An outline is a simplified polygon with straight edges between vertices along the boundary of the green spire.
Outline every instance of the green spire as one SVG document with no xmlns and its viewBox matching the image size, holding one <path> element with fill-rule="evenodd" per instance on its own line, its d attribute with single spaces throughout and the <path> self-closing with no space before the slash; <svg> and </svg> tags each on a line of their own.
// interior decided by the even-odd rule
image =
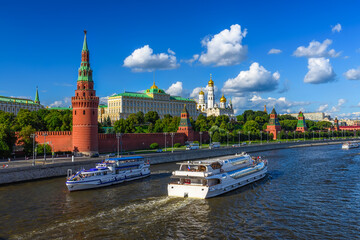
<svg viewBox="0 0 360 240">
<path fill-rule="evenodd" d="M 87 31 L 85 30 L 84 29 L 84 34 L 85 34 L 84 38 L 83 47 L 82 51 L 88 51 L 87 41 L 86 36 Z"/>
<path fill-rule="evenodd" d="M 36 92 L 35 101 L 33 102 L 40 104 L 39 96 L 38 91 L 38 87 L 36 87 Z"/>
</svg>

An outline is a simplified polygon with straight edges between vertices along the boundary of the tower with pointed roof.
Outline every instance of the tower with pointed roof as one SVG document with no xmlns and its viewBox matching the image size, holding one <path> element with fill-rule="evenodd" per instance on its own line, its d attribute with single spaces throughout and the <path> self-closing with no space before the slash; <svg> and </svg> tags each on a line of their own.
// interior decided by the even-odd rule
<svg viewBox="0 0 360 240">
<path fill-rule="evenodd" d="M 92 76 L 92 71 L 90 67 L 89 52 L 87 44 L 86 31 L 84 31 L 84 41 L 81 55 L 82 55 L 81 65 L 78 72 L 77 88 L 75 91 L 75 95 L 72 99 L 73 115 L 73 150 L 87 155 L 92 155 L 98 153 L 98 113 L 99 97 L 96 96 L 96 92 L 94 89 L 94 84 Z"/>
<path fill-rule="evenodd" d="M 185 104 L 183 109 L 181 113 L 181 118 L 177 133 L 183 133 L 187 136 L 188 140 L 193 140 L 194 138 L 194 131 L 191 125 L 189 112 L 188 111 L 186 108 L 186 104 Z"/>
<path fill-rule="evenodd" d="M 270 114 L 270 119 L 268 124 L 267 127 L 266 131 L 270 134 L 272 133 L 273 135 L 273 139 L 276 140 L 278 136 L 278 134 L 281 130 L 281 127 L 278 119 L 277 114 L 275 110 L 275 108 L 273 108 L 272 112 Z"/>
<path fill-rule="evenodd" d="M 337 116 L 334 121 L 334 126 L 333 127 L 335 131 L 339 131 L 340 130 L 339 126 L 339 122 L 337 118 Z"/>
<path fill-rule="evenodd" d="M 296 131 L 300 132 L 304 132 L 308 130 L 306 125 L 305 118 L 304 114 L 300 111 L 298 116 L 298 120 L 297 124 Z"/>
<path fill-rule="evenodd" d="M 39 95 L 38 91 L 38 87 L 36 87 L 36 94 L 34 102 L 38 104 L 40 104 Z"/>
<path fill-rule="evenodd" d="M 208 109 L 214 108 L 215 95 L 214 92 L 214 83 L 212 79 L 212 75 L 210 73 L 210 79 L 208 83 L 208 87 L 207 106 Z"/>
<path fill-rule="evenodd" d="M 267 113 L 266 105 L 264 105 L 264 112 Z"/>
</svg>

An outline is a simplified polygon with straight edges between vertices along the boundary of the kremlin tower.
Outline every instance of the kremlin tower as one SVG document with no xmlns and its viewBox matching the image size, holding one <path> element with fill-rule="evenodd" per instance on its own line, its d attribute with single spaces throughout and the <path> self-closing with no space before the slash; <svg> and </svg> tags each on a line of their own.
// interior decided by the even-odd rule
<svg viewBox="0 0 360 240">
<path fill-rule="evenodd" d="M 181 113 L 181 118 L 177 133 L 183 133 L 187 136 L 187 140 L 189 141 L 194 139 L 194 131 L 191 125 L 190 121 L 190 117 L 189 113 L 186 108 L 186 104 L 185 104 L 183 109 Z"/>
<path fill-rule="evenodd" d="M 306 124 L 304 114 L 300 111 L 298 116 L 298 120 L 296 130 L 298 132 L 304 132 L 308 130 Z"/>
<path fill-rule="evenodd" d="M 275 110 L 275 108 L 274 107 L 270 115 L 270 119 L 268 124 L 267 127 L 266 131 L 270 134 L 272 133 L 273 135 L 273 139 L 276 140 L 278 135 L 278 132 L 281 131 L 281 127 L 278 119 L 277 114 Z"/>
<path fill-rule="evenodd" d="M 73 130 L 72 134 L 73 138 L 73 152 L 79 152 L 86 155 L 98 154 L 98 111 L 99 99 L 96 95 L 96 91 L 94 89 L 94 83 L 92 77 L 92 71 L 90 67 L 89 54 L 86 37 L 86 31 L 83 32 L 85 33 L 82 54 L 82 58 L 81 65 L 78 72 L 77 88 L 75 91 L 75 95 L 72 99 L 73 115 Z"/>
</svg>

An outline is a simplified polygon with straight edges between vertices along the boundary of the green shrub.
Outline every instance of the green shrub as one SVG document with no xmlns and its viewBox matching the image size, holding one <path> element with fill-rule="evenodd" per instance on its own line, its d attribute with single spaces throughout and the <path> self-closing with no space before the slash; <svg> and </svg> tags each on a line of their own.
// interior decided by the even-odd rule
<svg viewBox="0 0 360 240">
<path fill-rule="evenodd" d="M 150 145 L 150 149 L 158 149 L 159 148 L 159 144 L 157 143 L 153 143 L 151 144 Z"/>
<path fill-rule="evenodd" d="M 193 141 L 194 144 L 199 144 L 199 141 Z"/>
<path fill-rule="evenodd" d="M 176 143 L 175 142 L 174 147 L 177 148 L 181 147 L 181 144 L 180 143 Z"/>
</svg>

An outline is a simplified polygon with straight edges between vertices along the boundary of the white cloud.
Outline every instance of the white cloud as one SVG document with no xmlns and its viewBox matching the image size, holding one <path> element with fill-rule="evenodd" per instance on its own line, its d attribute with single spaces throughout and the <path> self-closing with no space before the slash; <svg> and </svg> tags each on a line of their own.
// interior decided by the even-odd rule
<svg viewBox="0 0 360 240">
<path fill-rule="evenodd" d="M 187 60 L 181 60 L 181 62 L 185 62 L 191 65 L 192 63 L 198 60 L 200 55 L 198 54 L 194 54 L 192 58 Z"/>
<path fill-rule="evenodd" d="M 340 32 L 342 29 L 341 23 L 340 25 L 339 23 L 337 24 L 333 27 L 332 26 L 332 30 L 333 34 L 335 32 Z"/>
<path fill-rule="evenodd" d="M 270 91 L 276 89 L 279 83 L 280 74 L 278 72 L 272 73 L 267 70 L 262 66 L 260 66 L 258 62 L 253 62 L 248 71 L 241 71 L 238 76 L 232 79 L 228 79 L 224 84 L 222 91 L 229 94 L 237 95 L 242 94 L 245 92 L 257 92 Z"/>
<path fill-rule="evenodd" d="M 159 70 L 170 69 L 174 69 L 178 67 L 178 66 L 175 54 L 172 50 L 168 49 L 169 54 L 163 53 L 157 54 L 153 54 L 153 49 L 150 48 L 149 45 L 145 45 L 144 47 L 137 49 L 129 56 L 124 60 L 124 64 L 123 66 L 131 68 L 135 72 L 139 72 Z"/>
<path fill-rule="evenodd" d="M 348 80 L 360 80 L 360 67 L 356 69 L 349 69 L 346 73 L 345 71 L 344 75 Z"/>
<path fill-rule="evenodd" d="M 327 110 L 329 105 L 327 104 L 323 104 L 325 105 L 320 105 L 318 109 L 316 110 L 319 112 L 323 112 Z"/>
<path fill-rule="evenodd" d="M 63 82 L 63 83 L 54 82 L 54 85 L 57 86 L 70 87 L 74 87 L 74 85 L 72 84 Z"/>
<path fill-rule="evenodd" d="M 328 51 L 327 49 L 332 42 L 333 41 L 329 39 L 325 39 L 323 43 L 317 42 L 319 41 L 314 41 L 310 42 L 308 47 L 301 46 L 296 49 L 293 54 L 297 57 L 317 58 L 318 57 L 337 57 L 342 53 L 338 53 L 333 49 L 332 49 Z"/>
<path fill-rule="evenodd" d="M 71 106 L 71 97 L 66 97 L 62 100 L 59 100 L 54 102 L 49 105 L 49 107 L 67 107 Z"/>
<path fill-rule="evenodd" d="M 230 27 L 230 30 L 226 29 L 217 34 L 212 37 L 207 37 L 202 40 L 202 46 L 206 47 L 206 52 L 202 53 L 199 59 L 200 62 L 205 65 L 226 66 L 235 65 L 246 59 L 248 50 L 247 51 L 247 46 L 242 46 L 242 39 L 247 35 L 247 30 L 241 31 L 241 27 L 238 23 Z"/>
<path fill-rule="evenodd" d="M 173 96 L 181 96 L 183 93 L 183 83 L 179 81 L 176 81 L 178 82 L 172 84 L 165 92 L 168 94 L 172 95 Z"/>
<path fill-rule="evenodd" d="M 309 58 L 308 61 L 308 68 L 309 70 L 304 79 L 305 84 L 306 83 L 310 83 L 317 84 L 330 82 L 335 80 L 336 75 L 330 63 L 329 59 L 321 58 Z"/>
<path fill-rule="evenodd" d="M 330 112 L 334 113 L 335 112 L 339 112 L 344 104 L 346 103 L 346 100 L 344 99 L 339 99 L 337 105 L 332 107 L 330 111 Z"/>
<path fill-rule="evenodd" d="M 275 48 L 271 49 L 270 49 L 268 53 L 269 54 L 278 54 L 282 52 L 282 50 L 278 49 L 273 49 Z"/>
</svg>

